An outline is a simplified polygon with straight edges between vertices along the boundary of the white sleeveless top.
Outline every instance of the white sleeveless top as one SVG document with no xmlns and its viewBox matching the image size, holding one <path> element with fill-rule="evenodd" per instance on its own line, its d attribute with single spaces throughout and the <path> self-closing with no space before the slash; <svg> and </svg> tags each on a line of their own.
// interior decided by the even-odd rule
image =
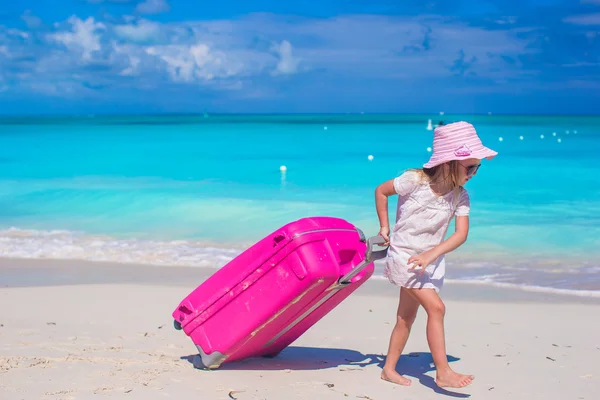
<svg viewBox="0 0 600 400">
<path fill-rule="evenodd" d="M 452 216 L 469 216 L 470 202 L 467 191 L 461 187 L 458 197 L 455 190 L 440 197 L 433 192 L 428 181 L 421 177 L 420 173 L 415 171 L 406 171 L 394 180 L 394 187 L 398 196 L 396 220 L 390 236 L 390 242 L 384 275 L 392 283 L 396 285 L 411 288 L 431 288 L 438 291 L 442 288 L 445 272 L 445 257 L 441 256 L 425 269 L 423 275 L 416 274 L 409 269 L 408 260 L 410 256 L 419 254 L 440 244 L 445 237 Z"/>
</svg>

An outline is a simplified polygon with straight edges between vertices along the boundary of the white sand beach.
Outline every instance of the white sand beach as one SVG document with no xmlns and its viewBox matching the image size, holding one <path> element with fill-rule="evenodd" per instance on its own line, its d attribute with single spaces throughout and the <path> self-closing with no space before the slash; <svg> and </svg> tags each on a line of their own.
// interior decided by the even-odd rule
<svg viewBox="0 0 600 400">
<path fill-rule="evenodd" d="M 436 399 L 446 397 L 513 400 L 522 399 L 597 399 L 600 386 L 600 304 L 599 300 L 448 284 L 441 296 L 447 300 L 446 328 L 448 356 L 455 371 L 476 375 L 474 383 L 466 388 L 447 391 L 436 387 L 425 335 L 425 313 L 421 309 L 398 370 L 413 381 L 412 387 L 401 387 L 378 379 L 397 305 L 396 290 L 384 281 L 371 280 L 276 358 L 247 360 L 224 365 L 218 371 L 195 370 L 190 361 L 195 352 L 192 342 L 184 333 L 173 329 L 171 313 L 181 299 L 197 286 L 211 271 L 198 268 L 164 267 L 51 260 L 20 260 L 2 259 L 0 264 L 0 398 L 9 400 L 28 399 L 87 399 L 109 397 L 120 399 L 198 398 L 205 399 Z"/>
</svg>

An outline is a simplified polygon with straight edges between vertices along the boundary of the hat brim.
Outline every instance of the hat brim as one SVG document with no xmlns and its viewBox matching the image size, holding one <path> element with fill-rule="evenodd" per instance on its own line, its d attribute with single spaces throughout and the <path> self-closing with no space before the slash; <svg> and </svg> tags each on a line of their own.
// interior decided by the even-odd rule
<svg viewBox="0 0 600 400">
<path fill-rule="evenodd" d="M 495 151 L 484 146 L 472 152 L 470 155 L 461 157 L 457 156 L 454 156 L 450 159 L 442 159 L 433 161 L 431 160 L 423 165 L 423 168 L 432 168 L 436 166 L 453 160 L 457 160 L 457 161 L 474 158 L 479 159 L 484 159 L 490 160 L 494 158 L 498 153 Z"/>
<path fill-rule="evenodd" d="M 495 151 L 483 146 L 482 148 L 477 151 L 473 152 L 470 156 L 466 157 L 465 159 L 471 158 L 484 159 L 484 158 L 490 160 L 494 158 L 498 153 Z"/>
</svg>

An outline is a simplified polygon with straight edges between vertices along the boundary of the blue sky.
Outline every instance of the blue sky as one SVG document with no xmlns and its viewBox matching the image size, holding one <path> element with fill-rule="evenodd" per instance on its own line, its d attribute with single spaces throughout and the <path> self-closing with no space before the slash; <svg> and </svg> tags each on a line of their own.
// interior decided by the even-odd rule
<svg viewBox="0 0 600 400">
<path fill-rule="evenodd" d="M 600 0 L 564 1 L 555 0 L 439 1 L 358 0 L 284 1 L 268 0 L 207 2 L 192 0 L 24 0 L 5 2 L 0 10 L 0 114 L 58 113 L 65 114 L 211 112 L 349 112 L 545 113 L 580 114 L 600 113 Z"/>
</svg>

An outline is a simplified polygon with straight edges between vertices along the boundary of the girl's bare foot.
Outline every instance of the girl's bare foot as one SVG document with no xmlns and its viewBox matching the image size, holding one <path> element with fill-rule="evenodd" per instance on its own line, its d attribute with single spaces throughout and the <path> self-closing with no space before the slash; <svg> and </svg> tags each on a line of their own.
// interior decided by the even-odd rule
<svg viewBox="0 0 600 400">
<path fill-rule="evenodd" d="M 402 376 L 399 374 L 394 370 L 389 371 L 384 369 L 381 374 L 381 379 L 397 384 L 405 386 L 410 386 L 411 384 L 411 380 Z"/>
<path fill-rule="evenodd" d="M 449 369 L 443 372 L 438 372 L 436 378 L 436 384 L 440 387 L 444 387 L 461 388 L 467 386 L 476 378 L 472 375 L 468 375 L 460 374 Z"/>
</svg>

